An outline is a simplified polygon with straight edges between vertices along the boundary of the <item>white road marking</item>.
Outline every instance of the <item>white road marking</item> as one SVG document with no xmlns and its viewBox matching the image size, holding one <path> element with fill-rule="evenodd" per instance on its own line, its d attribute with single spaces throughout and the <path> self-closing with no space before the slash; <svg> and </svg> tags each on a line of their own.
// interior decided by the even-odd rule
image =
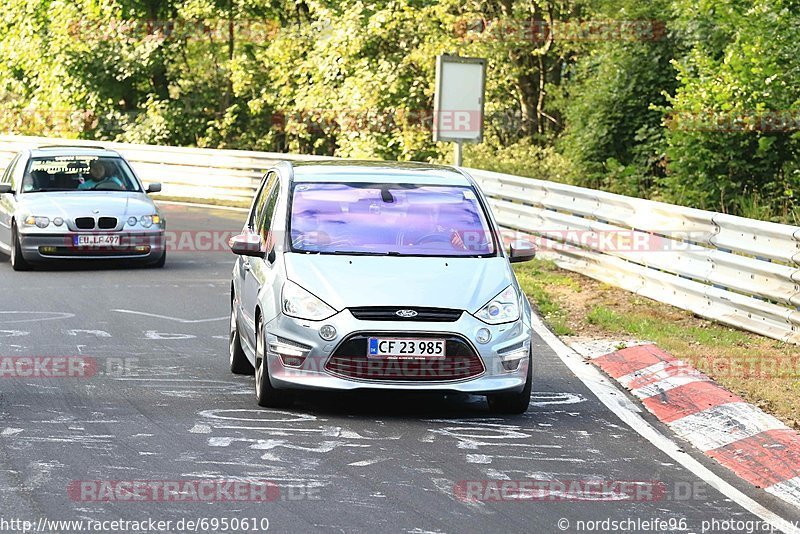
<svg viewBox="0 0 800 534">
<path fill-rule="evenodd" d="M 516 429 L 506 428 L 490 428 L 478 426 L 472 427 L 448 427 L 441 429 L 429 430 L 432 432 L 450 436 L 469 441 L 484 439 L 496 440 L 513 439 L 523 439 L 532 437 L 531 435 L 521 432 Z"/>
<path fill-rule="evenodd" d="M 261 410 L 245 409 L 232 409 L 228 410 L 220 409 L 215 410 L 206 410 L 198 413 L 199 416 L 215 419 L 257 422 L 259 423 L 272 422 L 286 423 L 295 422 L 317 421 L 317 417 L 311 414 L 297 413 L 275 410 L 267 412 Z M 273 415 L 279 414 L 285 417 L 273 418 L 268 418 L 264 416 L 268 414 Z M 241 413 L 248 414 L 252 414 L 256 417 L 242 417 L 237 415 Z"/>
<path fill-rule="evenodd" d="M 111 334 L 107 333 L 106 331 L 100 330 L 90 330 L 77 329 L 73 330 L 66 330 L 67 335 L 72 336 L 77 336 L 80 334 L 92 335 L 99 338 L 112 338 Z"/>
<path fill-rule="evenodd" d="M 369 459 L 350 463 L 347 465 L 355 467 L 364 467 L 376 464 L 388 460 L 384 457 L 379 457 L 377 458 Z"/>
<path fill-rule="evenodd" d="M 577 404 L 587 400 L 580 395 L 571 393 L 536 393 L 531 396 L 532 397 L 531 406 L 539 406 L 560 405 Z"/>
<path fill-rule="evenodd" d="M 800 534 L 800 529 L 789 521 L 749 497 L 717 475 L 683 450 L 673 441 L 650 424 L 640 415 L 641 411 L 623 392 L 614 385 L 595 367 L 587 364 L 583 358 L 564 343 L 544 325 L 539 317 L 534 316 L 532 322 L 533 329 L 551 348 L 568 368 L 587 386 L 604 405 L 632 429 L 687 470 L 736 503 L 744 509 L 768 523 L 775 529 L 790 534 Z"/>
<path fill-rule="evenodd" d="M 154 340 L 183 340 L 196 338 L 196 336 L 187 334 L 166 333 L 162 333 L 155 331 L 151 330 L 145 332 L 145 339 Z"/>
<path fill-rule="evenodd" d="M 211 427 L 207 425 L 196 424 L 193 428 L 189 430 L 190 433 L 201 434 L 207 434 L 211 432 Z"/>
<path fill-rule="evenodd" d="M 20 323 L 44 321 L 64 319 L 75 317 L 75 314 L 62 312 L 49 312 L 27 311 L 0 311 L 0 315 L 34 315 L 39 317 L 35 317 L 27 319 L 13 319 L 9 320 L 3 319 L 2 324 L 16 324 Z"/>
<path fill-rule="evenodd" d="M 669 423 L 670 428 L 683 438 L 688 440 L 697 448 L 704 452 L 719 448 L 770 430 L 787 429 L 786 425 L 773 416 L 765 413 L 753 405 L 742 402 L 735 402 L 712 407 Z"/>
<path fill-rule="evenodd" d="M 765 488 L 766 491 L 783 499 L 792 502 L 796 502 L 800 501 L 800 477 L 796 477 L 791 479 L 781 482 Z"/>
<path fill-rule="evenodd" d="M 228 316 L 213 318 L 192 320 L 173 317 L 137 311 L 121 309 L 114 309 L 110 311 L 122 313 L 138 315 L 173 321 L 186 324 L 194 324 L 226 320 L 230 319 Z"/>
<path fill-rule="evenodd" d="M 31 333 L 27 331 L 9 330 L 0 330 L 0 337 L 21 337 L 26 336 Z"/>
<path fill-rule="evenodd" d="M 23 432 L 23 429 L 14 428 L 6 427 L 1 433 L 0 431 L 0 436 L 12 436 L 20 433 Z"/>
<path fill-rule="evenodd" d="M 578 337 L 570 340 L 568 344 L 571 348 L 586 358 L 593 359 L 613 353 L 625 348 L 654 344 L 654 342 L 634 339 L 620 340 L 585 338 Z"/>
<path fill-rule="evenodd" d="M 251 443 L 248 448 L 256 450 L 264 450 L 268 451 L 277 448 L 283 448 L 308 452 L 323 453 L 328 453 L 340 447 L 346 447 L 369 448 L 371 445 L 350 443 L 341 441 L 323 441 L 316 445 L 307 447 L 291 443 L 286 440 L 241 438 L 227 437 L 213 437 L 208 439 L 208 445 L 212 447 L 228 447 L 235 442 L 240 442 Z"/>
</svg>

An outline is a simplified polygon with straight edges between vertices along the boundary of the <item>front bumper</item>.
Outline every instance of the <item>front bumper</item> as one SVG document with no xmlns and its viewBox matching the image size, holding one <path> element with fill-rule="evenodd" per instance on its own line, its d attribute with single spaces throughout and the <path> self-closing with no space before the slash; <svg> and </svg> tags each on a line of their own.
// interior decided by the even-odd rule
<svg viewBox="0 0 800 534">
<path fill-rule="evenodd" d="M 324 321 L 318 322 L 293 319 L 282 314 L 265 325 L 268 369 L 273 387 L 281 389 L 308 389 L 341 390 L 373 389 L 415 391 L 445 391 L 478 394 L 522 391 L 528 377 L 531 331 L 528 321 L 520 321 L 491 327 L 465 312 L 456 322 L 375 321 L 357 320 L 347 309 Z M 331 372 L 327 364 L 343 343 L 352 337 L 365 334 L 371 336 L 435 336 L 459 338 L 473 349 L 483 364 L 483 371 L 469 378 L 445 380 L 430 379 L 420 380 L 418 375 L 411 374 L 408 379 L 378 379 L 345 377 Z M 300 365 L 293 367 L 285 365 L 280 355 L 282 351 L 286 354 L 304 354 L 305 358 Z M 336 327 L 337 337 L 331 341 L 324 341 L 318 331 L 324 324 Z M 484 327 L 491 332 L 491 340 L 483 345 L 476 341 L 476 332 Z M 290 363 L 293 358 L 284 356 Z"/>
<path fill-rule="evenodd" d="M 20 233 L 19 238 L 22 255 L 25 260 L 32 262 L 42 262 L 56 260 L 72 260 L 133 259 L 147 261 L 154 261 L 159 259 L 165 251 L 165 230 L 159 229 L 154 231 L 140 232 L 90 232 L 92 233 L 110 235 L 120 235 L 120 245 L 106 245 L 94 247 L 83 247 L 75 245 L 74 238 L 79 235 L 86 235 L 87 232 L 79 233 L 73 232 L 56 234 L 52 233 Z"/>
</svg>

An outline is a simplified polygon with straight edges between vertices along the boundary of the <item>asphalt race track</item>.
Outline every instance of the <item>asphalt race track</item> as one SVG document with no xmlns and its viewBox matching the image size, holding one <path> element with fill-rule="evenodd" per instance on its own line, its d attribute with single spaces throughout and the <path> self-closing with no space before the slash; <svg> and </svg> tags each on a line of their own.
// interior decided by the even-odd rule
<svg viewBox="0 0 800 534">
<path fill-rule="evenodd" d="M 535 381 L 531 408 L 524 417 L 491 417 L 482 398 L 463 396 L 314 394 L 287 411 L 259 409 L 255 402 L 252 377 L 229 374 L 227 343 L 232 254 L 224 250 L 171 252 L 165 270 L 89 264 L 15 273 L 8 263 L 0 263 L 0 358 L 81 357 L 97 363 L 91 377 L 0 377 L 0 516 L 7 519 L 170 521 L 229 518 L 267 518 L 271 532 L 588 532 L 579 522 L 640 521 L 626 532 L 701 532 L 704 520 L 758 522 L 758 518 L 719 493 L 642 438 L 597 399 L 542 340 L 535 340 Z M 198 481 L 272 481 L 280 491 L 270 501 L 148 499 L 98 501 L 73 491 L 81 481 Z M 634 481 L 657 484 L 663 490 L 652 498 L 616 494 L 616 498 L 576 500 L 570 492 L 534 499 L 468 499 L 455 490 L 467 481 Z M 228 232 L 240 229 L 243 213 L 164 205 L 169 230 Z M 787 519 L 798 519 L 796 512 L 780 501 L 757 491 L 697 454 L 697 459 L 744 493 Z"/>
</svg>

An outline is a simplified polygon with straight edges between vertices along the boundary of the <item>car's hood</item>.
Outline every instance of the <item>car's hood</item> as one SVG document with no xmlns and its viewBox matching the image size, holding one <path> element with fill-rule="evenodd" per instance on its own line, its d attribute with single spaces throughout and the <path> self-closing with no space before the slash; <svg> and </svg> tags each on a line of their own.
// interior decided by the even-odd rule
<svg viewBox="0 0 800 534">
<path fill-rule="evenodd" d="M 128 192 L 81 191 L 77 192 L 27 193 L 18 197 L 20 210 L 32 215 L 53 217 L 58 216 L 69 219 L 80 216 L 92 215 L 92 210 L 99 210 L 98 215 L 106 215 L 120 217 L 130 215 L 141 215 L 154 213 L 155 208 L 153 203 L 144 193 Z"/>
<path fill-rule="evenodd" d="M 286 253 L 284 257 L 288 279 L 298 284 L 338 310 L 350 307 L 371 306 L 432 307 L 458 309 L 476 312 L 491 299 L 512 283 L 510 268 L 505 258 L 444 258 L 341 256 L 309 254 Z"/>
</svg>

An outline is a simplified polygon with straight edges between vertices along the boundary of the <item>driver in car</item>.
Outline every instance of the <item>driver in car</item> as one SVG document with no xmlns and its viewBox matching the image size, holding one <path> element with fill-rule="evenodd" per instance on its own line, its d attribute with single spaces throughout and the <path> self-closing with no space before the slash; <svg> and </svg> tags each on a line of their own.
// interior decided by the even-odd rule
<svg viewBox="0 0 800 534">
<path fill-rule="evenodd" d="M 77 189 L 82 190 L 88 190 L 95 189 L 102 184 L 107 184 L 111 186 L 110 188 L 124 190 L 125 187 L 122 181 L 119 177 L 112 175 L 108 175 L 106 165 L 98 159 L 95 159 L 90 162 L 89 169 L 90 178 L 80 183 Z"/>
</svg>

